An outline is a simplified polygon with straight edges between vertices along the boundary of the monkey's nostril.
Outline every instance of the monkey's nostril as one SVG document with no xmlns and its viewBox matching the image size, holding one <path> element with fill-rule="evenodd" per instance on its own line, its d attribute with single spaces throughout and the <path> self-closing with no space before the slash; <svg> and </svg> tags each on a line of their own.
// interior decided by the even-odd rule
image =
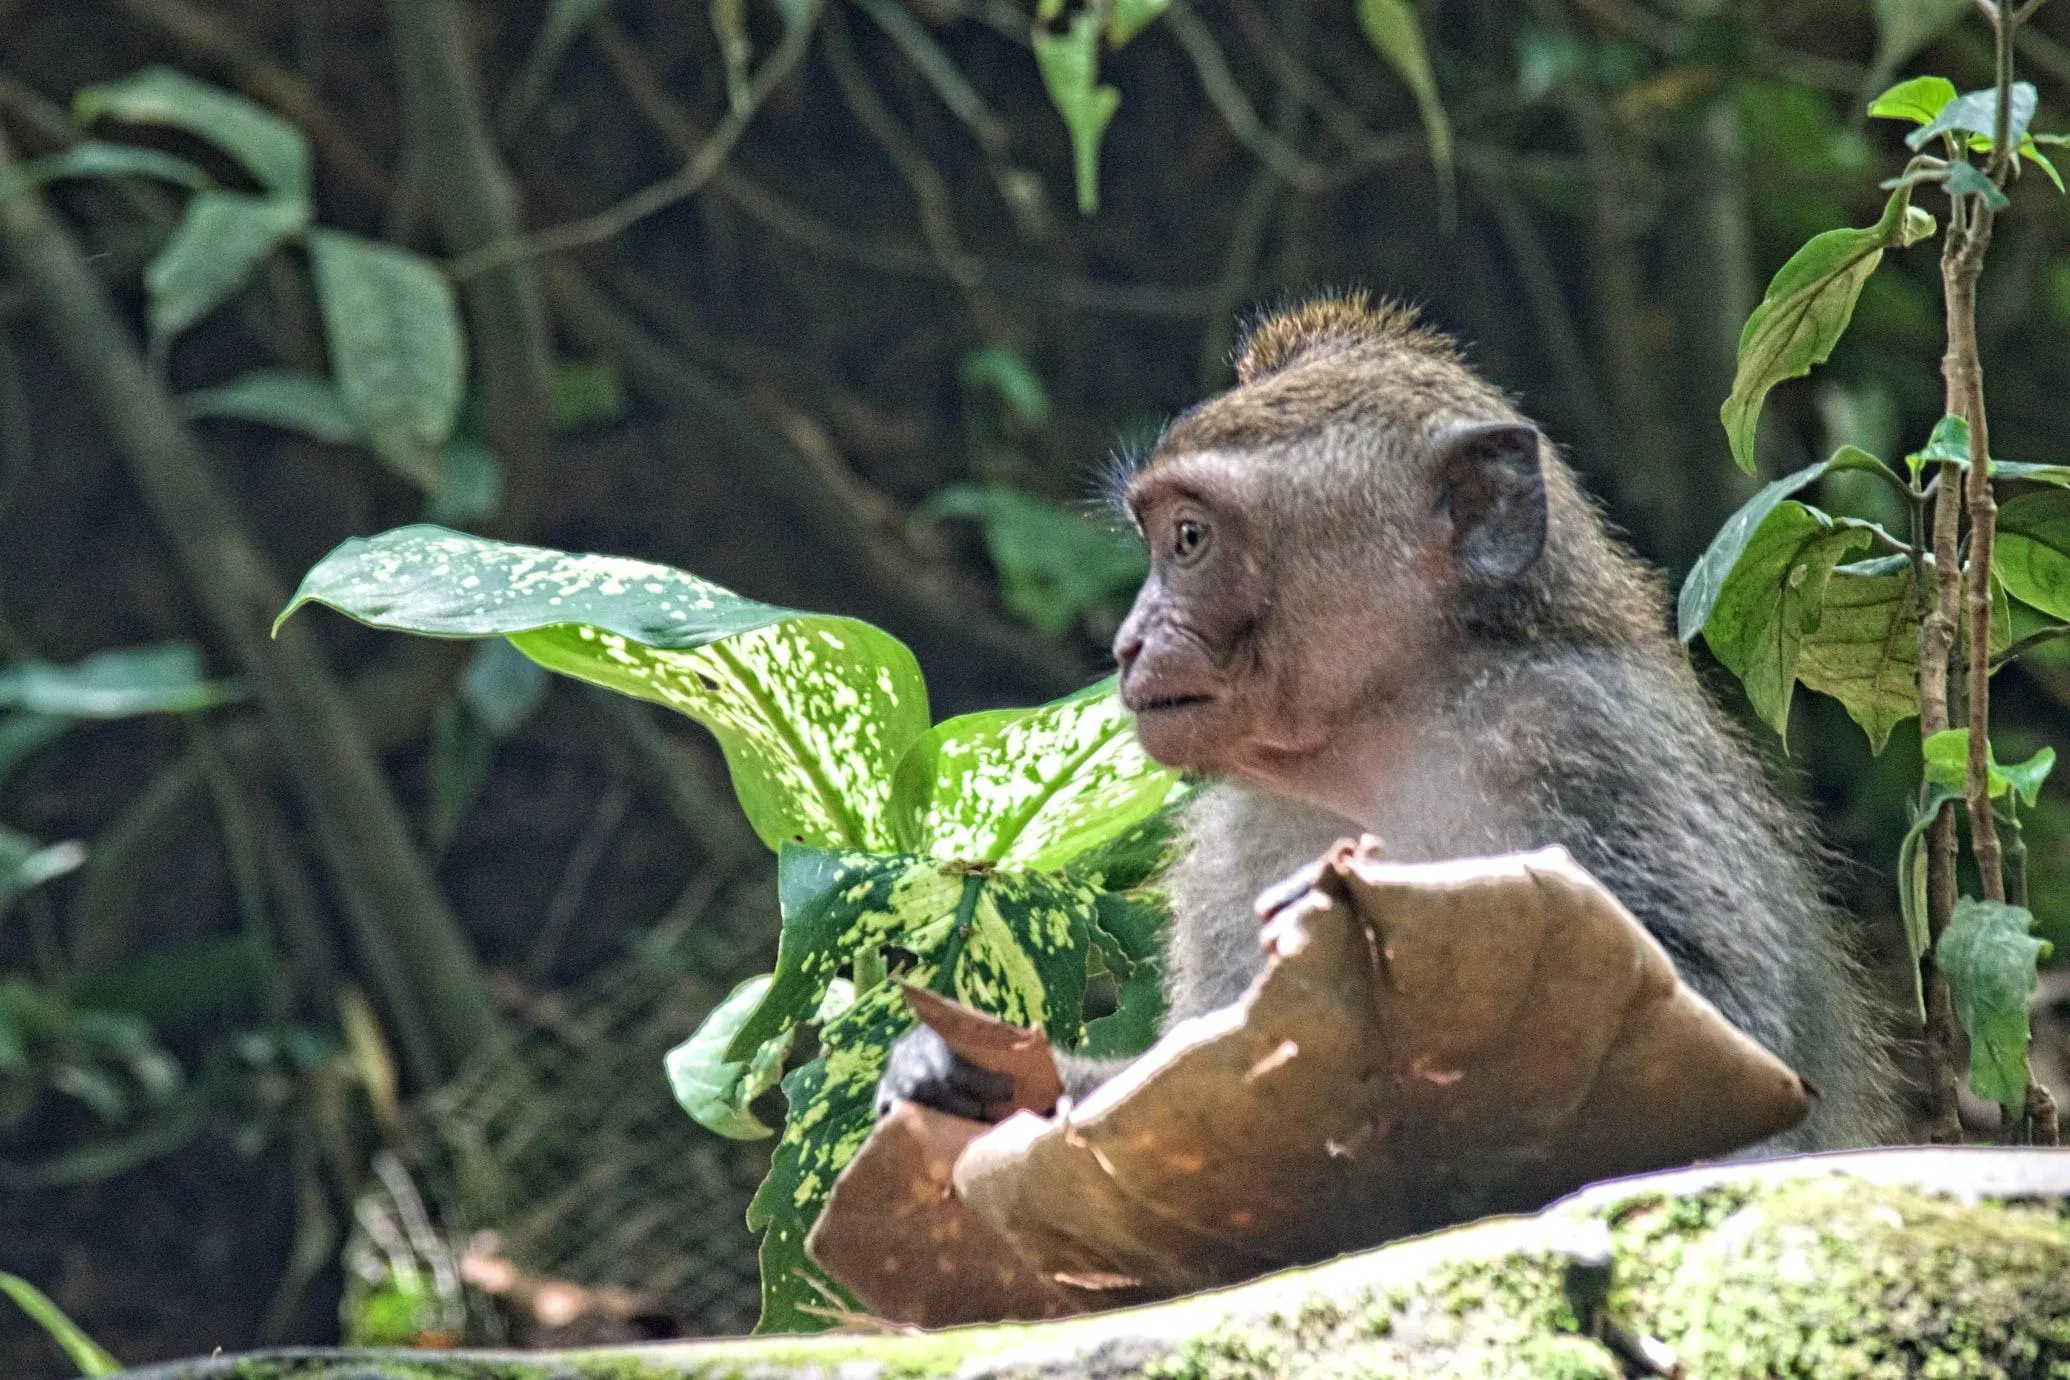
<svg viewBox="0 0 2070 1380">
<path fill-rule="evenodd" d="M 1145 640 L 1139 635 L 1125 631 L 1116 637 L 1113 647 L 1113 653 L 1119 667 L 1125 672 L 1141 654 Z"/>
</svg>

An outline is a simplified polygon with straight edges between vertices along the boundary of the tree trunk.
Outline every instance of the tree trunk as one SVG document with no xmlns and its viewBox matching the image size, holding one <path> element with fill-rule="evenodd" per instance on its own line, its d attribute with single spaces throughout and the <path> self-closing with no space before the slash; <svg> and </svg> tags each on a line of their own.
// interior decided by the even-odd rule
<svg viewBox="0 0 2070 1380">
<path fill-rule="evenodd" d="M 727 1339 L 557 1353 L 276 1352 L 175 1363 L 132 1373 L 142 1380 L 284 1380 L 644 1380 L 648 1377 L 1027 1376 L 1591 1376 L 1679 1372 L 1706 1380 L 1782 1375 L 2060 1376 L 2070 1369 L 2070 1154 L 1938 1147 L 1712 1166 L 1601 1185 L 1533 1217 L 1489 1220 L 1241 1286 L 1138 1309 L 1045 1323 L 915 1334 Z"/>
</svg>

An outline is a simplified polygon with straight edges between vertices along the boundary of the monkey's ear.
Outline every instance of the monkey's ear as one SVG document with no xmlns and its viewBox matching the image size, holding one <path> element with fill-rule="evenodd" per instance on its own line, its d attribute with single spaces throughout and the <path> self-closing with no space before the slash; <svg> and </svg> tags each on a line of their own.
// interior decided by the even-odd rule
<svg viewBox="0 0 2070 1380">
<path fill-rule="evenodd" d="M 1438 472 L 1445 508 L 1452 520 L 1452 550 L 1455 561 L 1466 578 L 1484 583 L 1511 580 L 1529 568 L 1543 553 L 1547 529 L 1547 503 L 1538 431 L 1527 423 L 1493 422 L 1461 426 L 1440 437 Z"/>
</svg>

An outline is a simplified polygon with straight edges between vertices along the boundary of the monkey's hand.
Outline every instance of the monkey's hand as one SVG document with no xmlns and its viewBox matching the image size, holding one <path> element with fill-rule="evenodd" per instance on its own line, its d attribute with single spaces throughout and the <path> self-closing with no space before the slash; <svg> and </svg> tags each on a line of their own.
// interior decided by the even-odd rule
<svg viewBox="0 0 2070 1380">
<path fill-rule="evenodd" d="M 940 1035 L 924 1024 L 910 1031 L 892 1046 L 876 1094 L 876 1113 L 881 1119 L 897 1100 L 912 1101 L 943 1112 L 973 1120 L 990 1121 L 985 1107 L 1010 1101 L 1015 1085 L 1012 1076 L 984 1068 L 957 1055 Z"/>
</svg>

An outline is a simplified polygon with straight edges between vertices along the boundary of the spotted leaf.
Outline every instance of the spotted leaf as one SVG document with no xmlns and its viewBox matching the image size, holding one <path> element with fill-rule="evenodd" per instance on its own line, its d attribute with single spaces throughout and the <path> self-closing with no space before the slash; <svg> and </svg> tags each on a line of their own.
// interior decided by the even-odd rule
<svg viewBox="0 0 2070 1380">
<path fill-rule="evenodd" d="M 503 543 L 422 524 L 344 543 L 311 570 L 281 618 L 308 602 L 323 603 L 373 626 L 447 637 L 507 636 L 523 653 L 553 670 L 675 708 L 709 728 L 723 748 L 742 807 L 763 841 L 887 849 L 894 842 L 887 812 L 893 763 L 928 725 L 925 685 L 910 651 L 893 636 L 858 620 L 801 613 L 749 600 L 677 569 L 625 558 L 575 554 Z"/>
<path fill-rule="evenodd" d="M 1132 717 L 1120 703 L 1111 679 L 1039 708 L 983 712 L 946 721 L 919 737 L 898 765 L 889 808 L 900 847 L 933 857 L 1012 863 L 1039 869 L 1059 867 L 1154 815 L 1178 786 L 1179 778 L 1147 757 L 1134 736 Z"/>
</svg>

